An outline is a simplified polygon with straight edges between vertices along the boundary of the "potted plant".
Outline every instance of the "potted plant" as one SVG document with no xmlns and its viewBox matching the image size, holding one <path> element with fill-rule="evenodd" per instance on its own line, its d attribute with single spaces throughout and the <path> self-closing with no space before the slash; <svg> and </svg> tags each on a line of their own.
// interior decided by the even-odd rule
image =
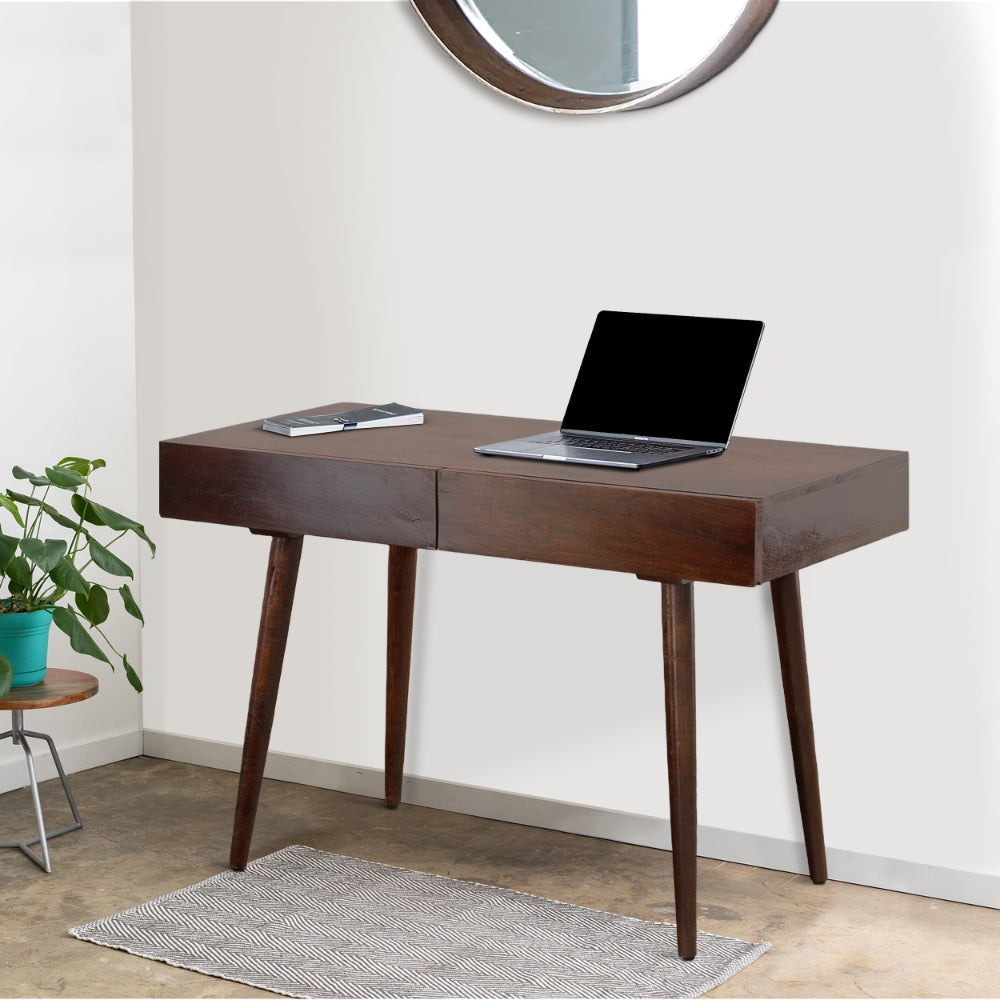
<svg viewBox="0 0 1000 1000">
<path fill-rule="evenodd" d="M 109 594 L 117 594 L 126 612 L 143 623 L 142 613 L 127 582 L 135 577 L 132 568 L 110 549 L 118 540 L 130 533 L 140 537 L 155 555 L 155 547 L 141 524 L 91 499 L 91 475 L 107 465 L 104 460 L 67 457 L 38 476 L 16 465 L 12 471 L 14 478 L 27 483 L 28 494 L 11 488 L 0 494 L 0 698 L 11 688 L 38 683 L 44 676 L 49 629 L 53 623 L 69 637 L 72 650 L 98 658 L 114 667 L 119 661 L 136 692 L 143 688 L 125 653 L 117 650 L 101 627 L 110 615 Z M 12 519 L 16 527 L 9 535 L 4 522 Z"/>
</svg>

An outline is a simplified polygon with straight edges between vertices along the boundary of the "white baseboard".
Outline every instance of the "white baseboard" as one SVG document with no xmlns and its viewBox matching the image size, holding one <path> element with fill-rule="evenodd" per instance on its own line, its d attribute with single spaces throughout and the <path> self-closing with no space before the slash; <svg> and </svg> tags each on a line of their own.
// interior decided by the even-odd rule
<svg viewBox="0 0 1000 1000">
<path fill-rule="evenodd" d="M 67 775 L 118 761 L 142 755 L 142 734 L 137 731 L 116 736 L 67 746 L 56 743 L 57 752 Z M 28 776 L 24 754 L 18 746 L 10 752 L 11 744 L 9 738 L 0 745 L 6 747 L 3 760 L 0 764 L 0 793 L 24 787 L 28 784 Z M 57 770 L 47 745 L 44 741 L 29 737 L 28 744 L 31 750 L 38 782 L 57 777 Z"/>
<path fill-rule="evenodd" d="M 670 821 L 660 818 L 606 810 L 408 775 L 404 780 L 402 801 L 431 808 L 650 847 L 670 849 Z M 828 875 L 833 880 L 1000 909 L 1000 877 L 932 866 L 827 847 Z M 699 856 L 794 873 L 807 874 L 804 844 L 712 827 L 698 827 Z M 377 798 L 383 797 L 383 772 L 305 757 L 270 752 L 265 770 L 266 777 Z M 143 754 L 230 771 L 240 770 L 241 750 L 240 746 L 148 730 L 144 731 Z"/>
</svg>

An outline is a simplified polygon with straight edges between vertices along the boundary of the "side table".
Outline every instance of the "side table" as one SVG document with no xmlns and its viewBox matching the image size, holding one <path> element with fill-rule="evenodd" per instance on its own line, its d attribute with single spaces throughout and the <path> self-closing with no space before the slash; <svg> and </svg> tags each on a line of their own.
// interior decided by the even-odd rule
<svg viewBox="0 0 1000 1000">
<path fill-rule="evenodd" d="M 43 681 L 32 686 L 12 689 L 0 702 L 0 710 L 12 711 L 12 728 L 0 736 L 0 740 L 11 738 L 14 745 L 21 745 L 25 755 L 39 837 L 26 841 L 0 842 L 0 847 L 17 847 L 49 874 L 51 869 L 48 847 L 48 840 L 82 828 L 82 821 L 53 740 L 49 735 L 25 730 L 23 726 L 23 714 L 25 710 L 55 707 L 85 700 L 95 695 L 99 687 L 97 678 L 87 673 L 63 669 L 49 668 Z M 47 833 L 45 829 L 32 753 L 26 737 L 44 740 L 49 747 L 74 818 L 74 824 Z M 41 856 L 30 849 L 35 844 L 41 844 Z"/>
</svg>

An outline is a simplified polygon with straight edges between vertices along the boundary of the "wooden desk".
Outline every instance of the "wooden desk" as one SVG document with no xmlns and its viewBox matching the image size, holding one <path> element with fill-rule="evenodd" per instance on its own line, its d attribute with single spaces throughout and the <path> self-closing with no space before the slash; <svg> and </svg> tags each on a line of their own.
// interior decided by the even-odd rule
<svg viewBox="0 0 1000 1000">
<path fill-rule="evenodd" d="M 670 819 L 680 955 L 693 958 L 696 946 L 696 797 L 693 606 L 693 580 L 749 586 L 770 583 L 800 807 L 811 879 L 821 884 L 827 875 L 798 583 L 799 569 L 903 530 L 908 519 L 908 458 L 907 453 L 736 437 L 721 456 L 635 471 L 479 456 L 473 446 L 555 428 L 554 422 L 429 410 L 423 425 L 289 438 L 262 431 L 258 421 L 160 442 L 160 511 L 163 516 L 239 526 L 272 538 L 251 691 L 231 854 L 231 867 L 242 870 L 247 862 L 287 635 L 303 536 L 309 534 L 389 545 L 387 667 L 386 801 L 391 808 L 400 802 L 417 549 L 445 550 L 626 572 L 661 585 Z M 303 412 L 332 412 L 362 405 L 345 401 Z"/>
</svg>

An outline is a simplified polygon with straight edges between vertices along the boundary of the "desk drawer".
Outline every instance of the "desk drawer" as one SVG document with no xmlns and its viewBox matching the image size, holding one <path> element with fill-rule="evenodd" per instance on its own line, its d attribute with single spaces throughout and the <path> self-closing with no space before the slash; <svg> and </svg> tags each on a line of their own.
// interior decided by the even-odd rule
<svg viewBox="0 0 1000 1000">
<path fill-rule="evenodd" d="M 627 572 L 662 579 L 687 579 L 752 586 L 758 581 L 755 557 L 757 502 L 745 499 L 648 490 L 548 479 L 536 479 L 444 470 L 439 473 L 439 549 L 444 550 Z"/>
<path fill-rule="evenodd" d="M 436 531 L 435 470 L 374 463 L 319 459 L 313 456 L 214 447 L 170 441 L 160 443 L 160 510 L 161 516 L 241 526 L 265 533 L 304 534 L 367 541 L 417 548 L 434 548 Z"/>
</svg>

